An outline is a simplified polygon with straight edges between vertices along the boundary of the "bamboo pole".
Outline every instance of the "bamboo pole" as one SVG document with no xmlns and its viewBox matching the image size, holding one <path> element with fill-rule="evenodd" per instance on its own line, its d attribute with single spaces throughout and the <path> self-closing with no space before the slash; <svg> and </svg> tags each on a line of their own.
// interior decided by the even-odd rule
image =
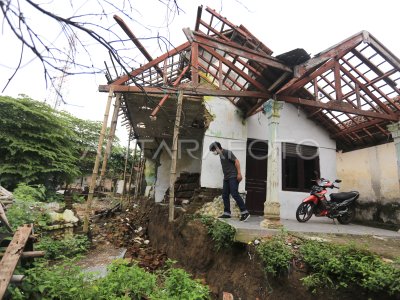
<svg viewBox="0 0 400 300">
<path fill-rule="evenodd" d="M 121 93 L 118 93 L 116 96 L 113 114 L 111 123 L 110 132 L 108 138 L 104 156 L 103 159 L 101 171 L 99 179 L 100 183 L 105 175 L 108 159 L 110 157 L 111 153 L 112 146 L 115 135 L 116 128 L 118 120 L 118 116 L 120 107 L 121 99 Z"/>
<path fill-rule="evenodd" d="M 137 140 L 136 140 L 134 152 L 133 157 L 133 161 L 130 173 L 129 181 L 128 186 L 128 196 L 130 200 L 130 194 L 132 181 L 133 173 L 135 165 L 135 161 L 137 150 L 138 143 Z"/>
<path fill-rule="evenodd" d="M 128 139 L 128 144 L 126 153 L 125 158 L 124 172 L 123 179 L 123 186 L 122 195 L 125 195 L 126 193 L 126 179 L 127 169 L 129 154 L 130 148 L 130 144 L 132 132 L 132 127 L 130 127 L 130 129 Z"/>
<path fill-rule="evenodd" d="M 139 181 L 139 177 L 141 164 L 141 160 L 142 150 L 140 150 L 139 155 L 139 159 L 138 170 L 136 174 L 135 181 L 135 190 L 134 197 L 137 198 L 138 194 Z"/>
<path fill-rule="evenodd" d="M 91 209 L 94 193 L 99 166 L 102 151 L 102 147 L 107 125 L 110 108 L 113 96 L 113 89 L 111 88 L 109 93 L 107 102 L 105 112 L 98 145 L 97 153 L 95 161 L 91 180 L 89 190 L 88 198 L 86 204 L 86 211 L 84 217 L 83 232 L 88 233 L 89 231 L 89 218 L 91 213 Z"/>
<path fill-rule="evenodd" d="M 173 137 L 172 152 L 172 156 L 170 172 L 170 176 L 169 197 L 169 222 L 172 222 L 174 219 L 174 201 L 175 195 L 174 186 L 176 179 L 176 168 L 177 152 L 177 148 L 179 131 L 182 108 L 183 96 L 183 92 L 181 89 L 179 92 L 177 106 L 176 116 Z"/>
<path fill-rule="evenodd" d="M 146 160 L 144 156 L 143 157 L 141 160 L 141 163 L 139 171 L 138 189 L 138 191 L 139 195 L 142 191 L 142 181 L 144 173 L 145 165 Z"/>
</svg>

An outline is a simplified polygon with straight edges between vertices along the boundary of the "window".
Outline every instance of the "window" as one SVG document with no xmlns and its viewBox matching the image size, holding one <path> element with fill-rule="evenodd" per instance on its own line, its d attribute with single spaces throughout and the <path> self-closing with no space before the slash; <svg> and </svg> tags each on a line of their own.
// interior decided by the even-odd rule
<svg viewBox="0 0 400 300">
<path fill-rule="evenodd" d="M 320 175 L 319 162 L 319 155 L 317 147 L 287 143 L 282 143 L 282 190 L 308 192 L 313 184 L 312 179 L 316 179 Z"/>
</svg>

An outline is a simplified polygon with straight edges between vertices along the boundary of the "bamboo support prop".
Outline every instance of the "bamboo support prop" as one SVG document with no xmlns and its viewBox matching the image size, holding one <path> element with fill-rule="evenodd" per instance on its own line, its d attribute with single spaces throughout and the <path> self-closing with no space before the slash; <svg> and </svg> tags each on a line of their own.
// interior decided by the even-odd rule
<svg viewBox="0 0 400 300">
<path fill-rule="evenodd" d="M 131 186 L 132 182 L 133 172 L 134 171 L 136 155 L 137 151 L 138 141 L 136 140 L 134 152 L 133 157 L 133 161 L 131 169 L 130 174 L 128 185 L 128 195 L 129 201 L 130 203 Z"/>
<path fill-rule="evenodd" d="M 88 234 L 89 230 L 89 220 L 91 212 L 91 209 L 94 193 L 99 166 L 102 150 L 103 141 L 105 136 L 110 108 L 113 96 L 113 89 L 110 89 L 106 106 L 103 122 L 99 139 L 98 147 L 92 175 L 87 202 L 86 203 L 86 209 L 84 217 L 83 232 Z"/>
<path fill-rule="evenodd" d="M 111 123 L 110 132 L 108 138 L 104 156 L 103 159 L 101 171 L 99 179 L 100 183 L 101 184 L 102 184 L 102 180 L 105 175 L 108 159 L 110 157 L 111 153 L 112 146 L 115 135 L 116 128 L 118 120 L 118 115 L 120 107 L 121 101 L 121 93 L 117 93 L 116 96 L 113 114 Z"/>
<path fill-rule="evenodd" d="M 174 197 L 175 199 L 174 190 L 174 186 L 176 179 L 176 169 L 177 151 L 178 139 L 180 123 L 182 108 L 183 96 L 183 92 L 184 91 L 180 90 L 178 96 L 177 109 L 173 136 L 172 155 L 171 167 L 170 172 L 170 176 L 169 199 L 169 222 L 172 222 L 174 219 Z"/>
<path fill-rule="evenodd" d="M 130 129 L 128 139 L 128 144 L 126 153 L 125 158 L 124 172 L 123 179 L 123 186 L 122 195 L 124 196 L 126 193 L 126 182 L 127 168 L 129 156 L 130 148 L 130 144 L 132 132 L 132 127 L 130 127 Z"/>
</svg>

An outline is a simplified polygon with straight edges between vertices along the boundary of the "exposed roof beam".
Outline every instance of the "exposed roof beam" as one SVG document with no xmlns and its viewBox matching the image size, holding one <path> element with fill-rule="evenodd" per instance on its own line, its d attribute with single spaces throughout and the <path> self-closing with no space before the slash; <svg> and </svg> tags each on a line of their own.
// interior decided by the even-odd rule
<svg viewBox="0 0 400 300">
<path fill-rule="evenodd" d="M 358 109 L 353 108 L 350 104 L 344 102 L 332 101 L 327 102 L 329 103 L 318 102 L 314 100 L 305 99 L 296 97 L 277 95 L 277 100 L 279 100 L 294 104 L 319 108 L 326 109 L 324 110 L 343 112 L 364 116 L 381 119 L 387 120 L 396 121 L 400 120 L 399 116 L 394 114 L 388 114 L 380 113 Z"/>
<path fill-rule="evenodd" d="M 331 60 L 326 62 L 322 66 L 317 69 L 310 74 L 298 80 L 298 78 L 294 78 L 279 90 L 278 89 L 277 94 L 279 94 L 283 92 L 286 94 L 292 94 L 298 89 L 304 87 L 306 84 L 322 74 L 331 69 L 335 66 L 335 60 Z"/>
<path fill-rule="evenodd" d="M 205 45 L 201 45 L 202 48 L 211 54 L 211 55 L 220 60 L 227 66 L 242 77 L 253 85 L 260 90 L 263 91 L 267 92 L 266 88 L 260 83 L 255 79 L 241 70 L 230 61 L 225 58 L 217 52 L 210 47 L 209 47 Z"/>
<path fill-rule="evenodd" d="M 144 87 L 140 88 L 135 86 L 117 85 L 99 85 L 99 92 L 108 92 L 112 88 L 116 92 L 142 93 L 155 94 L 176 94 L 179 90 L 183 90 L 185 95 L 192 96 L 210 96 L 233 97 L 238 97 L 265 98 L 270 98 L 271 96 L 264 92 L 245 91 L 227 90 L 220 90 L 200 88 L 181 87 L 177 88 L 170 88 Z"/>
<path fill-rule="evenodd" d="M 339 132 L 330 136 L 333 138 L 336 138 L 362 129 L 366 127 L 372 126 L 383 122 L 382 121 L 381 119 L 375 119 L 365 122 L 359 123 L 356 125 L 349 127 L 346 129 L 344 129 Z"/>
<path fill-rule="evenodd" d="M 190 47 L 190 43 L 189 42 L 185 42 L 185 43 L 160 56 L 148 63 L 136 69 L 129 73 L 129 75 L 124 75 L 118 78 L 114 81 L 111 83 L 114 85 L 119 85 L 123 84 L 129 80 L 129 79 L 134 77 L 138 75 L 146 70 L 156 66 L 159 63 L 163 61 L 167 58 L 176 54 Z"/>
<path fill-rule="evenodd" d="M 290 73 L 286 72 L 284 72 L 268 89 L 268 91 L 273 92 L 288 76 L 289 78 Z M 266 99 L 264 99 L 255 105 L 250 109 L 246 115 L 247 118 L 257 112 L 261 105 L 269 99 L 264 98 Z"/>
<path fill-rule="evenodd" d="M 115 15 L 114 14 L 114 19 L 137 47 L 149 62 L 153 60 L 152 56 L 149 54 L 145 48 L 136 37 L 130 29 L 126 24 L 119 16 Z M 163 73 L 161 69 L 156 64 L 154 67 L 159 75 L 163 78 Z"/>
<path fill-rule="evenodd" d="M 184 28 L 183 30 L 186 36 L 190 42 L 196 42 L 200 44 L 212 47 L 230 53 L 235 54 L 266 65 L 272 67 L 288 72 L 292 72 L 292 69 L 277 59 L 271 56 L 249 48 L 241 46 L 236 43 L 211 37 L 197 32 L 192 31 L 188 28 Z"/>
<path fill-rule="evenodd" d="M 352 49 L 356 47 L 359 43 L 363 41 L 367 41 L 369 37 L 369 33 L 366 31 L 362 31 L 331 47 L 324 51 L 320 52 L 303 64 L 299 65 L 294 68 L 294 73 L 295 77 L 300 77 L 302 76 L 313 68 L 317 66 L 322 64 L 328 60 L 335 57 L 339 58 L 344 55 Z"/>
</svg>

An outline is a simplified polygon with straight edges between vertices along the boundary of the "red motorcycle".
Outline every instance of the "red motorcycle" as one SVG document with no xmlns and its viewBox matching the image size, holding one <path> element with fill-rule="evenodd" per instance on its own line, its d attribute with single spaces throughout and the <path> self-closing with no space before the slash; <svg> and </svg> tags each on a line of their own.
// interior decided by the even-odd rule
<svg viewBox="0 0 400 300">
<path fill-rule="evenodd" d="M 297 209 L 296 214 L 296 219 L 300 222 L 307 222 L 314 213 L 316 217 L 325 216 L 335 220 L 335 218 L 342 224 L 349 224 L 353 219 L 355 215 L 355 202 L 359 196 L 359 192 L 355 191 L 348 192 L 334 193 L 330 194 L 330 202 L 326 198 L 327 188 L 335 188 L 339 189 L 339 187 L 334 185 L 334 183 L 340 183 L 342 180 L 336 179 L 333 183 L 326 179 L 322 178 L 315 180 L 316 184 L 312 186 L 310 196 L 304 199 Z"/>
</svg>

